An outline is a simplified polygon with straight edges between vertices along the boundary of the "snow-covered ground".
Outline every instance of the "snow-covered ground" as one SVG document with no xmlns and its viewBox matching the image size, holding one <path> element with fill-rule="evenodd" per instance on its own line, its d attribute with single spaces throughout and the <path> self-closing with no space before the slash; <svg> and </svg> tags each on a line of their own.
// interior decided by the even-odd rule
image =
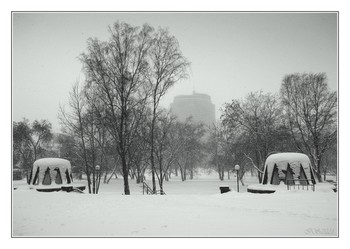
<svg viewBox="0 0 350 249">
<path fill-rule="evenodd" d="M 164 189 L 167 195 L 142 195 L 142 184 L 137 185 L 134 180 L 130 180 L 131 190 L 131 196 L 123 196 L 123 184 L 122 179 L 113 180 L 108 184 L 102 184 L 98 195 L 59 192 L 45 193 L 29 189 L 24 181 L 13 181 L 18 190 L 13 190 L 12 197 L 12 221 L 13 237 L 46 237 L 155 237 L 299 237 L 316 237 L 320 236 L 331 237 L 338 235 L 337 194 L 333 192 L 329 183 L 316 184 L 316 192 L 301 190 L 293 190 L 287 191 L 284 187 L 280 188 L 273 194 L 254 194 L 246 192 L 246 187 L 240 187 L 240 193 L 236 192 L 236 178 L 222 182 L 218 181 L 217 176 L 212 175 L 182 182 L 178 179 L 173 179 L 165 183 Z M 232 191 L 221 195 L 218 187 L 222 185 L 229 185 Z M 245 183 L 250 184 L 256 183 L 255 178 L 247 178 Z"/>
</svg>

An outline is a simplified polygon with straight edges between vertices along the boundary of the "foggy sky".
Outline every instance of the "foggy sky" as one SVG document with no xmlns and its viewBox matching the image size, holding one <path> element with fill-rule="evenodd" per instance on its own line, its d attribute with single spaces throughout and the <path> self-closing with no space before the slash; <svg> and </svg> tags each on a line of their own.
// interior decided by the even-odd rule
<svg viewBox="0 0 350 249">
<path fill-rule="evenodd" d="M 96 37 L 101 40 L 107 40 L 109 36 L 107 27 L 118 20 L 139 26 L 146 22 L 154 27 L 168 27 L 170 33 L 176 36 L 184 55 L 191 63 L 190 78 L 179 83 L 172 88 L 165 97 L 162 103 L 167 108 L 177 94 L 191 94 L 193 90 L 210 95 L 216 107 L 217 118 L 220 114 L 219 110 L 225 102 L 229 102 L 233 99 L 243 99 L 249 92 L 261 90 L 265 92 L 278 93 L 284 75 L 296 72 L 325 72 L 328 77 L 328 82 L 331 90 L 337 90 L 337 15 L 333 13 L 13 13 L 12 60 L 12 108 L 14 121 L 20 121 L 24 117 L 32 121 L 36 119 L 48 119 L 56 132 L 60 130 L 57 117 L 59 104 L 66 104 L 72 85 L 78 80 L 83 78 L 82 66 L 77 58 L 86 48 L 88 37 Z"/>
</svg>

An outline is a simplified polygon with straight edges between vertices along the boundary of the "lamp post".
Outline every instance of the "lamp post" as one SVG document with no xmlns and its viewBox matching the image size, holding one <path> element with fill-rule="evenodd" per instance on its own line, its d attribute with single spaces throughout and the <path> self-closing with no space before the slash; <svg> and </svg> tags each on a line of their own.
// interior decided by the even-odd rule
<svg viewBox="0 0 350 249">
<path fill-rule="evenodd" d="M 239 165 L 235 165 L 236 174 L 237 178 L 237 192 L 239 192 L 239 175 L 238 174 L 240 167 Z"/>
<path fill-rule="evenodd" d="M 96 171 L 97 175 L 96 173 L 97 179 L 99 175 L 100 166 L 98 165 L 95 166 Z"/>
</svg>

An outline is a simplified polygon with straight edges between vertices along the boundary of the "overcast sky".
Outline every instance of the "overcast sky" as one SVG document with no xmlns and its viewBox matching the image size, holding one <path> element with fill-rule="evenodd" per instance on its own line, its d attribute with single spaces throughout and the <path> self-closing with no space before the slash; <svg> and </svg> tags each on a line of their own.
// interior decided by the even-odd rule
<svg viewBox="0 0 350 249">
<path fill-rule="evenodd" d="M 48 119 L 56 132 L 60 130 L 57 117 L 59 105 L 67 102 L 72 85 L 83 76 L 81 64 L 77 58 L 86 48 L 86 42 L 89 37 L 96 37 L 103 41 L 108 39 L 107 27 L 118 20 L 139 26 L 146 22 L 155 27 L 168 27 L 170 33 L 176 36 L 184 55 L 191 63 L 190 78 L 179 83 L 170 90 L 163 100 L 163 106 L 168 107 L 177 94 L 191 94 L 193 90 L 210 95 L 215 106 L 218 118 L 220 114 L 219 110 L 225 102 L 229 102 L 233 99 L 243 99 L 249 92 L 259 91 L 275 93 L 279 91 L 283 75 L 296 72 L 323 72 L 327 73 L 330 90 L 337 90 L 337 17 L 335 13 L 14 13 L 13 17 L 12 64 L 12 83 L 13 121 L 20 121 L 25 117 L 31 121 L 38 119 Z"/>
</svg>

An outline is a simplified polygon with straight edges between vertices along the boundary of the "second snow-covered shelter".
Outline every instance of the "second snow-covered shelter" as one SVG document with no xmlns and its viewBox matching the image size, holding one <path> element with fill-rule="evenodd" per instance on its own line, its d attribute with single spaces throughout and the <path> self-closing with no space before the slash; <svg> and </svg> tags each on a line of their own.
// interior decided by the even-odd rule
<svg viewBox="0 0 350 249">
<path fill-rule="evenodd" d="M 307 185 L 316 183 L 310 160 L 307 155 L 300 153 L 278 153 L 270 155 L 266 158 L 263 177 L 263 184 L 267 184 L 278 185 L 282 182 L 289 185 L 299 184 L 300 185 Z"/>
</svg>

